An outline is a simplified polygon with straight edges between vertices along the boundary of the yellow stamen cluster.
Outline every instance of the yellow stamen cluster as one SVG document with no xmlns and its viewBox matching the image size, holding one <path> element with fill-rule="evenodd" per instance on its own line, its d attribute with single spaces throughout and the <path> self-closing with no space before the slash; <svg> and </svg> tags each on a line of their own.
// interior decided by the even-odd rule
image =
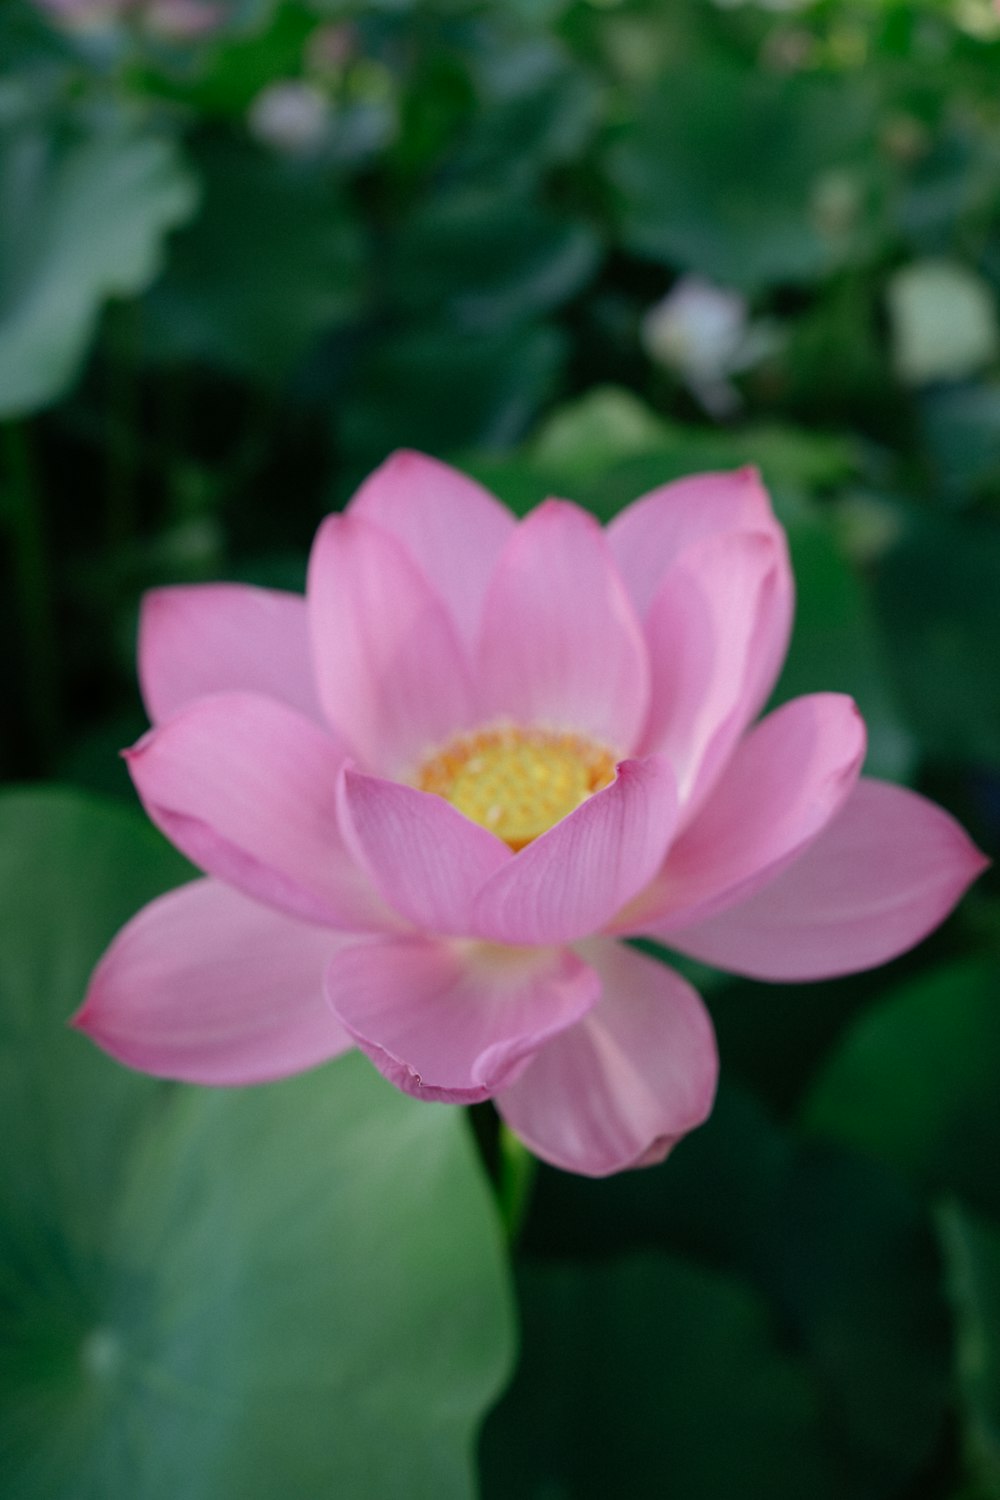
<svg viewBox="0 0 1000 1500">
<path fill-rule="evenodd" d="M 420 789 L 441 795 L 473 821 L 490 830 L 518 851 L 614 779 L 615 759 L 610 752 L 578 735 L 510 727 L 493 728 L 459 738 L 425 762 L 415 782 Z"/>
</svg>

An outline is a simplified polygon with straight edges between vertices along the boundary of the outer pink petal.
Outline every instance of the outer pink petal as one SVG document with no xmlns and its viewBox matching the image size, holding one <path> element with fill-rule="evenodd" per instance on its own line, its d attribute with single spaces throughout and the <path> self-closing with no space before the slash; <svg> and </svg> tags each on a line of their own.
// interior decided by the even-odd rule
<svg viewBox="0 0 1000 1500">
<path fill-rule="evenodd" d="M 989 864 L 949 814 L 908 789 L 862 779 L 841 813 L 802 856 L 779 877 L 741 903 L 706 921 L 670 934 L 671 945 L 701 960 L 751 977 L 777 981 L 807 981 L 873 968 L 914 946 L 948 915 L 968 886 Z"/>
<path fill-rule="evenodd" d="M 335 934 L 270 911 L 219 882 L 200 879 L 163 896 L 140 911 L 117 936 L 94 972 L 84 1005 L 72 1022 L 120 1062 L 159 1076 L 212 1085 L 249 1084 L 287 1076 L 336 1056 L 353 1043 L 323 1001 L 323 972 L 340 940 Z"/>
<path fill-rule="evenodd" d="M 676 797 L 672 772 L 662 756 L 623 762 L 618 766 L 617 779 L 524 849 L 486 882 L 474 904 L 476 931 L 483 937 L 510 944 L 548 944 L 572 942 L 598 931 L 649 882 L 663 860 L 676 823 Z"/>
<path fill-rule="evenodd" d="M 679 1139 L 706 1119 L 713 1103 L 718 1067 L 712 1024 L 696 992 L 675 971 L 621 944 L 601 940 L 584 946 L 584 956 L 600 975 L 603 988 L 600 1002 L 583 1021 L 548 1044 L 530 1063 L 517 1080 L 497 1097 L 497 1108 L 536 1155 L 564 1169 L 595 1177 L 661 1161 Z"/>
<path fill-rule="evenodd" d="M 690 476 L 655 489 L 631 504 L 612 521 L 607 536 L 637 610 L 643 617 L 660 588 L 664 574 L 681 552 L 694 542 L 711 535 L 736 530 L 763 530 L 773 535 L 781 547 L 785 547 L 784 534 L 773 513 L 768 496 L 757 470 L 749 466 L 737 471 Z"/>
<path fill-rule="evenodd" d="M 160 588 L 145 595 L 139 617 L 138 668 L 144 702 L 151 721 L 157 723 L 173 715 L 196 698 L 219 691 L 256 691 L 288 704 L 319 723 L 322 719 L 314 681 L 305 600 L 298 595 L 235 584 L 213 584 Z"/>
<path fill-rule="evenodd" d="M 645 621 L 652 673 L 651 710 L 644 737 L 644 749 L 663 751 L 674 766 L 681 803 L 694 804 L 702 798 L 745 728 L 759 710 L 773 683 L 765 665 L 783 657 L 789 615 L 783 596 L 787 585 L 783 568 L 783 552 L 767 532 L 734 532 L 713 535 L 689 546 L 667 574 Z"/>
<path fill-rule="evenodd" d="M 532 512 L 515 531 L 495 570 L 484 611 L 478 673 L 488 715 L 587 735 L 620 755 L 630 753 L 642 729 L 649 701 L 649 667 L 643 635 L 599 524 L 590 515 L 568 502 L 549 500 Z"/>
<path fill-rule="evenodd" d="M 125 756 L 135 785 L 152 820 L 195 863 L 259 900 L 302 919 L 354 931 L 384 928 L 395 924 L 344 845 L 338 824 L 336 794 L 343 754 L 335 741 L 315 724 L 273 700 L 252 694 L 226 693 L 200 699 L 159 728 L 151 731 Z"/>
<path fill-rule="evenodd" d="M 357 514 L 329 516 L 320 528 L 310 557 L 308 599 L 320 697 L 328 717 L 345 733 L 370 768 L 390 776 L 403 776 L 440 744 L 475 721 L 475 694 L 467 660 L 448 610 L 398 539 Z"/>
<path fill-rule="evenodd" d="M 472 931 L 471 915 L 474 899 L 488 878 L 515 858 L 509 847 L 487 830 L 475 824 L 439 796 L 348 770 L 344 778 L 343 828 L 351 830 L 355 851 L 387 903 L 415 925 L 438 933 L 466 935 Z"/>
<path fill-rule="evenodd" d="M 475 640 L 488 583 L 494 564 L 516 523 L 510 512 L 483 487 L 451 467 L 419 453 L 404 450 L 394 453 L 365 481 L 352 500 L 349 510 L 395 535 L 448 606 L 464 640 L 470 644 Z"/>
<path fill-rule="evenodd" d="M 399 1088 L 419 1098 L 461 1103 L 480 1102 L 513 1079 L 536 1050 L 582 1017 L 597 999 L 601 988 L 596 974 L 569 951 L 512 951 L 485 945 L 413 938 L 377 941 L 340 951 L 327 971 L 327 995 L 335 1014 L 378 1068 Z"/>
<path fill-rule="evenodd" d="M 816 694 L 786 703 L 755 727 L 738 748 L 702 811 L 675 843 L 659 879 L 616 924 L 618 931 L 641 932 L 657 937 L 707 917 L 745 897 L 777 875 L 813 841 L 844 804 L 856 784 L 865 750 L 865 726 L 851 698 L 835 694 Z"/>
</svg>

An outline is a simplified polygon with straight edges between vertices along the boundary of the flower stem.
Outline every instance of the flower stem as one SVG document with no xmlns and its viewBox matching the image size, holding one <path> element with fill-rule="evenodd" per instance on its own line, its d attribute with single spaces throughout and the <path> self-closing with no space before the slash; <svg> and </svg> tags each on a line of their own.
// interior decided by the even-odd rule
<svg viewBox="0 0 1000 1500">
<path fill-rule="evenodd" d="M 514 1244 L 518 1238 L 526 1215 L 537 1168 L 536 1158 L 505 1123 L 500 1122 L 498 1138 L 498 1174 L 497 1193 L 500 1210 L 509 1243 Z"/>
</svg>

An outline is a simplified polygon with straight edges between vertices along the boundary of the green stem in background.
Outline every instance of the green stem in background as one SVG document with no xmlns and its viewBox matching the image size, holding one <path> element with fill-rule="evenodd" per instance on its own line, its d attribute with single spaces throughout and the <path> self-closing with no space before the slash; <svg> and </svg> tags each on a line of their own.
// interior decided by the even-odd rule
<svg viewBox="0 0 1000 1500">
<path fill-rule="evenodd" d="M 24 682 L 25 710 L 34 747 L 44 765 L 50 763 L 59 738 L 59 674 L 55 605 L 45 540 L 42 498 L 27 423 L 13 421 L 2 424 L 2 450 L 5 473 L 6 511 L 11 535 L 13 573 L 24 644 L 25 665 Z"/>
<path fill-rule="evenodd" d="M 112 555 L 134 540 L 138 529 L 136 509 L 139 436 L 139 404 L 136 374 L 138 335 L 138 307 L 134 304 L 124 304 L 111 311 L 106 360 L 107 461 L 105 511 L 107 543 Z"/>
<path fill-rule="evenodd" d="M 502 1120 L 498 1136 L 498 1172 L 497 1193 L 500 1210 L 509 1243 L 514 1244 L 518 1238 L 526 1214 L 537 1169 L 537 1159 Z"/>
</svg>

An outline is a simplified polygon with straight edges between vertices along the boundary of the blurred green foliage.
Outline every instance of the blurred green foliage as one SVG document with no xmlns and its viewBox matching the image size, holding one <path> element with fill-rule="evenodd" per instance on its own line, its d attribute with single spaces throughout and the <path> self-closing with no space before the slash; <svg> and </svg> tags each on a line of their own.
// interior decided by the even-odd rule
<svg viewBox="0 0 1000 1500">
<path fill-rule="evenodd" d="M 799 594 L 797 630 L 778 696 L 835 688 L 854 694 L 872 730 L 869 769 L 937 795 L 990 851 L 1000 831 L 1000 101 L 1000 15 L 990 0 L 537 0 L 218 0 L 195 26 L 180 0 L 4 0 L 0 10 L 0 687 L 0 775 L 9 780 L 56 775 L 77 790 L 7 794 L 0 816 L 0 1195 L 0 1490 L 30 1500 L 340 1493 L 348 1500 L 471 1494 L 470 1434 L 497 1392 L 510 1352 L 493 1216 L 457 1113 L 409 1105 L 350 1059 L 283 1088 L 216 1096 L 133 1079 L 61 1028 L 103 943 L 138 905 L 188 872 L 112 798 L 129 794 L 115 751 L 143 730 L 132 661 L 137 602 L 151 584 L 225 577 L 299 588 L 313 526 L 394 446 L 415 445 L 466 465 L 520 513 L 554 491 L 607 517 L 647 488 L 693 470 L 759 463 L 791 536 Z M 698 971 L 719 1031 L 724 1083 L 714 1118 L 662 1167 L 597 1184 L 541 1169 L 515 1255 L 524 1347 L 516 1378 L 482 1432 L 479 1490 L 490 1500 L 583 1500 L 591 1494 L 957 1500 L 1000 1498 L 1000 1142 L 998 1138 L 1000 901 L 988 878 L 940 934 L 886 971 L 812 987 L 751 985 Z"/>
<path fill-rule="evenodd" d="M 357 1054 L 336 1063 L 336 1086 L 320 1071 L 268 1089 L 186 1090 L 128 1072 L 65 1030 L 92 966 L 132 906 L 189 875 L 182 860 L 134 815 L 66 791 L 23 791 L 0 801 L 0 914 L 6 939 L 0 967 L 0 1125 L 5 1147 L 0 1169 L 0 1468 L 9 1500 L 63 1496 L 267 1500 L 282 1492 L 472 1496 L 472 1430 L 510 1364 L 511 1328 L 498 1228 L 459 1111 L 423 1109 L 383 1083 Z"/>
</svg>

